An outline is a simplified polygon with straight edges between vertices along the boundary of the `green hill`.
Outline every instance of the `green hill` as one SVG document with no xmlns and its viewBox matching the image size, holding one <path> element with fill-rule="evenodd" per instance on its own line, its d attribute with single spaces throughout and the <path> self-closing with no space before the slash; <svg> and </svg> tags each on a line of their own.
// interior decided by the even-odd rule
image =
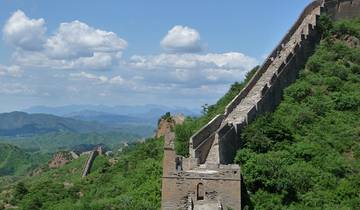
<svg viewBox="0 0 360 210">
<path fill-rule="evenodd" d="M 36 153 L 27 153 L 19 148 L 15 146 L 7 144 L 0 144 L 0 188 L 19 176 L 23 176 L 29 173 L 40 165 L 46 163 L 49 159 L 51 155 Z"/>
<path fill-rule="evenodd" d="M 234 160 L 241 164 L 243 177 L 251 201 L 246 208 L 251 209 L 359 209 L 360 203 L 360 75 L 360 20 L 343 21 L 333 24 L 327 18 L 321 17 L 322 25 L 323 39 L 296 82 L 285 90 L 283 100 L 275 112 L 260 117 L 247 127 L 241 136 L 244 145 Z M 142 144 L 138 144 L 117 156 L 118 162 L 113 165 L 105 158 L 96 159 L 93 172 L 85 179 L 80 179 L 80 175 L 85 159 L 80 159 L 69 164 L 62 168 L 48 171 L 36 177 L 32 177 L 2 193 L 0 199 L 24 209 L 160 209 L 161 158 L 163 153 L 161 140 L 150 140 Z M 245 84 L 238 83 L 233 85 L 228 93 L 213 106 L 204 107 L 204 115 L 198 118 L 187 118 L 184 125 L 176 127 L 176 149 L 179 154 L 187 154 L 187 142 L 192 133 L 218 113 L 223 111 L 225 106 Z"/>
<path fill-rule="evenodd" d="M 84 209 L 159 209 L 161 196 L 160 197 L 162 167 L 163 141 L 151 139 L 144 143 L 140 143 L 132 146 L 115 158 L 119 161 L 114 165 L 109 162 L 109 158 L 102 156 L 98 156 L 88 177 L 81 179 L 81 173 L 87 157 L 84 156 L 68 164 L 61 168 L 46 171 L 38 176 L 29 178 L 24 180 L 24 184 L 20 183 L 15 186 L 13 190 L 8 190 L 0 194 L 0 209 L 2 201 L 21 207 L 21 209 L 55 209 L 53 210 L 75 209 L 79 210 Z"/>
<path fill-rule="evenodd" d="M 88 122 L 67 118 L 46 114 L 28 114 L 24 112 L 13 112 L 9 113 L 4 113 L 0 114 L 0 136 L 27 136 L 31 135 L 62 131 L 82 133 L 95 132 L 104 132 L 113 130 L 106 126 L 93 122 Z"/>
<path fill-rule="evenodd" d="M 242 173 L 253 204 L 256 209 L 359 209 L 360 203 L 360 71 L 360 19 L 353 21 L 343 21 L 327 28 L 327 37 L 323 40 L 313 56 L 308 60 L 305 70 L 301 72 L 300 78 L 297 82 L 286 89 L 283 100 L 275 112 L 259 118 L 244 130 L 242 137 L 245 146 L 237 154 L 236 160 L 242 167 Z"/>
</svg>

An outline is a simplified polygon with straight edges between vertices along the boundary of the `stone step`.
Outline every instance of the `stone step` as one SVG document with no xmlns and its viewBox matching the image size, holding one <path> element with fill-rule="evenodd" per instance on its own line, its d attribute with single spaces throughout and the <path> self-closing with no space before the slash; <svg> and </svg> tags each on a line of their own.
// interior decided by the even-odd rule
<svg viewBox="0 0 360 210">
<path fill-rule="evenodd" d="M 214 141 L 207 156 L 205 163 L 205 165 L 212 164 L 219 164 L 219 147 L 218 140 L 217 136 L 216 136 Z"/>
</svg>

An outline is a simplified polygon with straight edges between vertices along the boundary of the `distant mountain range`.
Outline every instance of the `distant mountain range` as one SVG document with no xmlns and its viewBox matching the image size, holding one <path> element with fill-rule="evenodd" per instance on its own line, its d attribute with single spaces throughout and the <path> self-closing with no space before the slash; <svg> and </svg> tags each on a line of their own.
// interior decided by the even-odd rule
<svg viewBox="0 0 360 210">
<path fill-rule="evenodd" d="M 30 114 L 23 112 L 13 112 L 9 113 L 4 113 L 0 114 L 0 136 L 29 136 L 37 134 L 42 134 L 46 133 L 63 131 L 68 132 L 82 133 L 97 132 L 105 132 L 112 131 L 113 129 L 105 125 L 95 122 L 90 122 L 69 118 L 61 117 L 53 115 L 45 114 Z"/>
<path fill-rule="evenodd" d="M 22 137 L 57 132 L 91 133 L 119 132 L 132 134 L 144 137 L 148 137 L 152 135 L 155 128 L 156 128 L 158 119 L 167 112 L 176 113 L 181 113 L 185 115 L 192 116 L 197 115 L 200 111 L 177 107 L 173 108 L 165 106 L 157 105 L 125 106 L 113 106 L 113 107 L 101 105 L 67 105 L 69 106 L 54 107 L 40 106 L 32 107 L 22 111 L 18 111 L 0 114 L 0 136 L 17 137 Z"/>
<path fill-rule="evenodd" d="M 136 133 L 145 136 L 153 131 L 156 127 L 159 118 L 167 112 L 171 112 L 173 114 L 181 113 L 187 116 L 195 116 L 200 114 L 200 110 L 183 108 L 184 107 L 171 107 L 159 105 L 148 104 L 148 105 L 131 106 L 123 105 L 116 106 L 94 105 L 71 105 L 55 107 L 40 106 L 31 107 L 22 111 L 32 113 L 39 113 L 55 115 L 60 117 L 64 117 L 93 123 L 95 122 L 110 128 L 122 129 L 123 131 L 128 130 L 132 133 Z"/>
<path fill-rule="evenodd" d="M 120 127 L 123 125 L 135 124 L 138 125 L 153 125 L 154 123 L 152 118 L 148 118 L 147 116 L 140 117 L 124 115 L 112 114 L 103 112 L 87 110 L 83 110 L 85 111 L 74 112 L 64 115 L 64 117 L 66 117 L 85 121 L 92 122 L 96 122 L 104 124 L 111 127 Z"/>
<path fill-rule="evenodd" d="M 128 116 L 144 118 L 143 117 L 153 118 L 157 118 L 167 112 L 176 113 L 181 113 L 187 116 L 192 116 L 200 114 L 200 109 L 190 109 L 182 107 L 171 107 L 160 105 L 147 104 L 147 105 L 130 106 L 126 105 L 111 106 L 99 105 L 71 105 L 54 107 L 44 106 L 37 106 L 31 107 L 22 111 L 30 113 L 38 113 L 51 114 L 59 116 L 65 116 L 74 115 L 74 113 L 86 113 L 88 114 L 93 112 L 96 113 L 104 113 L 108 114 Z"/>
</svg>

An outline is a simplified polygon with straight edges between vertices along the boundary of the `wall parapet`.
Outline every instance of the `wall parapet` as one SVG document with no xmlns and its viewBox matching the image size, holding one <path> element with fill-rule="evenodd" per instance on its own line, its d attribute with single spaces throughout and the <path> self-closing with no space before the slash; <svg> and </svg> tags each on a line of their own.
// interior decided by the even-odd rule
<svg viewBox="0 0 360 210">
<path fill-rule="evenodd" d="M 96 151 L 91 151 L 88 159 L 87 160 L 87 161 L 83 170 L 82 177 L 86 177 L 90 172 L 92 165 L 95 159 L 98 154 L 98 151 L 94 150 Z"/>
<path fill-rule="evenodd" d="M 217 116 L 210 121 L 210 122 L 205 125 L 190 138 L 190 147 L 191 149 L 196 148 L 213 133 L 219 128 L 224 118 L 224 115 L 217 115 Z"/>
</svg>

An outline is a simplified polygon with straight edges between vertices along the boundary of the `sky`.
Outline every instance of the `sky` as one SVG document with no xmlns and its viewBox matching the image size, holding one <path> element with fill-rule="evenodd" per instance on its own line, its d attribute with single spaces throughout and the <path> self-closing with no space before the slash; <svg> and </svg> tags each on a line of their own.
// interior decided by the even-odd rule
<svg viewBox="0 0 360 210">
<path fill-rule="evenodd" d="M 233 82 L 242 81 L 247 72 L 255 66 L 260 65 L 289 29 L 310 0 L 298 0 L 286 1 L 282 0 L 248 1 L 233 0 L 221 1 L 200 0 L 194 1 L 186 0 L 178 1 L 158 0 L 154 1 L 144 0 L 126 0 L 122 1 L 110 0 L 76 0 L 0 0 L 0 26 L 1 30 L 0 49 L 0 112 L 19 110 L 36 105 L 57 106 L 76 104 L 130 105 L 153 104 L 197 108 L 204 104 L 213 104 L 227 91 Z"/>
</svg>

